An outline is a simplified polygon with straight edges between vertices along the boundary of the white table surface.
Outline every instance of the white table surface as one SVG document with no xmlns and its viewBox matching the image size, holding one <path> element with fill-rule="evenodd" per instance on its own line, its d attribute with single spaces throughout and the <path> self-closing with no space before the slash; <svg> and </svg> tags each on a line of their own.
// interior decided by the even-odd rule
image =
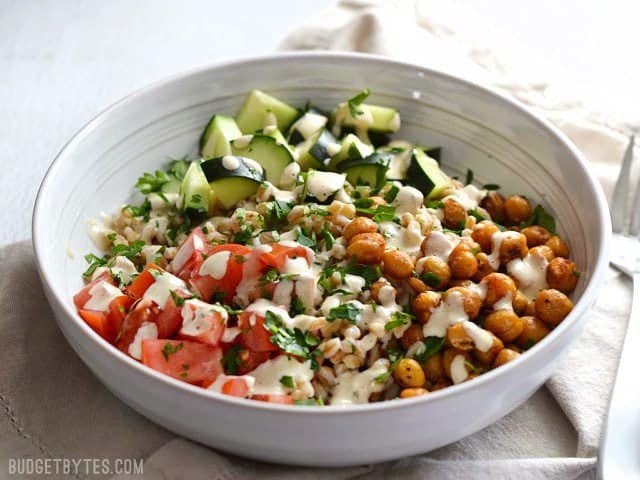
<svg viewBox="0 0 640 480">
<path fill-rule="evenodd" d="M 304 21 L 310 14 L 334 2 L 327 0 L 249 0 L 229 2 L 205 0 L 104 1 L 40 0 L 0 0 L 0 226 L 0 245 L 30 237 L 30 216 L 37 188 L 48 166 L 64 143 L 86 122 L 114 101 L 151 82 L 186 69 L 223 60 L 272 52 L 290 29 Z M 472 8 L 481 10 L 490 22 L 511 34 L 535 55 L 542 56 L 566 71 L 564 80 L 573 79 L 576 86 L 586 92 L 600 92 L 596 97 L 612 112 L 632 115 L 631 108 L 640 104 L 639 62 L 632 62 L 635 49 L 631 34 L 640 15 L 640 2 L 629 0 L 558 2 L 554 0 L 540 0 L 529 6 L 507 0 L 492 0 L 479 4 L 470 0 L 458 0 Z"/>
</svg>

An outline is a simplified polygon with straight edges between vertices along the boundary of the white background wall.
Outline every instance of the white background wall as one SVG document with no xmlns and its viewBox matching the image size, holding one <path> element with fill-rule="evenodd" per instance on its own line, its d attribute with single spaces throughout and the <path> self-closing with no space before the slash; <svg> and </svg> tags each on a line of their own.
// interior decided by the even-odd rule
<svg viewBox="0 0 640 480">
<path fill-rule="evenodd" d="M 0 245 L 29 237 L 31 211 L 38 185 L 47 167 L 67 139 L 87 121 L 111 103 L 130 92 L 158 79 L 192 67 L 229 59 L 272 52 L 290 29 L 302 23 L 310 14 L 334 2 L 327 0 L 212 0 L 151 1 L 109 0 L 0 0 Z M 487 0 L 481 3 L 470 0 L 455 0 L 483 13 L 487 21 L 513 36 L 525 47 L 523 54 L 541 56 L 559 67 L 564 81 L 569 80 L 608 110 L 623 115 L 639 115 L 632 110 L 640 106 L 640 59 L 637 54 L 640 3 L 636 0 L 576 1 L 538 0 L 534 2 L 515 2 L 511 0 Z"/>
</svg>

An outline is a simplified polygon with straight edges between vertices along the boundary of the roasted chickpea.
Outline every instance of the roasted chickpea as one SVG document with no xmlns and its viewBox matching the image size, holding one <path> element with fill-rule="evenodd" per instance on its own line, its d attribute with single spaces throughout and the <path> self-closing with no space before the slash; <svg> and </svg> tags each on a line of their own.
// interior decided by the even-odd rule
<svg viewBox="0 0 640 480">
<path fill-rule="evenodd" d="M 538 318 L 551 326 L 557 326 L 569 313 L 573 307 L 572 301 L 563 293 L 555 289 L 547 289 L 541 291 L 537 296 L 535 302 L 535 313 Z"/>
<path fill-rule="evenodd" d="M 525 315 L 530 316 L 534 316 L 536 315 L 535 306 L 535 301 L 531 301 L 529 300 L 524 311 Z"/>
<path fill-rule="evenodd" d="M 346 242 L 349 244 L 352 238 L 359 234 L 366 233 L 373 233 L 377 232 L 378 228 L 377 224 L 369 218 L 361 216 L 358 216 L 351 221 L 344 229 L 342 234 Z"/>
<path fill-rule="evenodd" d="M 404 399 L 407 398 L 411 398 L 413 397 L 425 395 L 429 393 L 425 388 L 404 388 L 400 393 L 399 397 Z"/>
<path fill-rule="evenodd" d="M 513 280 L 507 275 L 500 273 L 491 273 L 482 279 L 482 284 L 486 285 L 487 289 L 484 303 L 486 307 L 491 307 L 498 301 L 508 295 L 511 295 L 512 300 L 517 289 Z"/>
<path fill-rule="evenodd" d="M 452 276 L 457 279 L 471 279 L 477 271 L 478 267 L 478 263 L 472 248 L 469 244 L 461 242 L 453 249 L 450 255 L 448 264 L 451 271 Z"/>
<path fill-rule="evenodd" d="M 478 268 L 475 274 L 472 278 L 473 281 L 478 283 L 482 281 L 483 278 L 495 271 L 491 263 L 488 254 L 481 252 L 476 255 L 476 259 L 478 263 Z"/>
<path fill-rule="evenodd" d="M 544 257 L 549 262 L 555 258 L 555 254 L 554 254 L 552 249 L 546 245 L 540 245 L 530 249 L 529 252 L 530 255 L 535 255 Z"/>
<path fill-rule="evenodd" d="M 422 323 L 426 323 L 430 317 L 431 311 L 439 305 L 441 301 L 441 294 L 431 291 L 425 291 L 415 297 L 412 302 L 412 311 Z"/>
<path fill-rule="evenodd" d="M 523 321 L 512 310 L 500 310 L 493 312 L 486 317 L 483 324 L 484 328 L 492 332 L 504 342 L 507 343 L 514 341 L 522 333 L 523 327 Z"/>
<path fill-rule="evenodd" d="M 420 260 L 422 270 L 421 277 L 425 283 L 432 288 L 439 290 L 444 289 L 451 279 L 451 271 L 449 265 L 442 259 L 436 256 L 427 256 Z"/>
<path fill-rule="evenodd" d="M 546 246 L 548 246 L 553 252 L 556 257 L 561 257 L 568 258 L 570 254 L 570 250 L 567 244 L 558 236 L 553 236 L 546 242 Z"/>
<path fill-rule="evenodd" d="M 549 286 L 566 294 L 572 292 L 576 287 L 580 274 L 574 262 L 568 259 L 561 257 L 557 257 L 550 261 L 546 273 L 546 279 Z"/>
<path fill-rule="evenodd" d="M 462 205 L 452 198 L 448 198 L 443 201 L 443 225 L 451 229 L 457 230 L 465 227 L 467 214 L 465 209 Z"/>
<path fill-rule="evenodd" d="M 393 288 L 390 284 L 386 279 L 382 279 L 375 281 L 371 286 L 371 298 L 375 301 L 379 303 L 380 303 L 380 297 L 379 299 L 380 290 L 385 286 Z"/>
<path fill-rule="evenodd" d="M 405 331 L 403 335 L 400 340 L 401 344 L 406 351 L 413 345 L 417 342 L 423 341 L 424 337 L 421 326 L 416 324 L 411 324 Z"/>
<path fill-rule="evenodd" d="M 499 352 L 496 357 L 493 363 L 493 368 L 497 368 L 519 357 L 521 354 L 513 350 L 507 349 L 509 348 L 505 348 Z"/>
<path fill-rule="evenodd" d="M 500 262 L 504 265 L 514 259 L 523 258 L 527 255 L 528 249 L 525 236 L 517 232 L 509 232 L 509 235 L 503 239 L 500 246 L 499 255 Z"/>
<path fill-rule="evenodd" d="M 434 391 L 443 389 L 451 386 L 453 384 L 447 379 L 442 379 L 436 383 L 431 387 L 431 391 Z"/>
<path fill-rule="evenodd" d="M 500 231 L 498 227 L 490 220 L 484 220 L 476 224 L 471 235 L 474 241 L 478 243 L 483 251 L 483 252 L 487 253 L 491 253 L 493 247 L 492 244 L 492 237 L 494 233 Z"/>
<path fill-rule="evenodd" d="M 420 365 L 415 359 L 403 358 L 398 364 L 393 373 L 393 375 L 398 384 L 404 387 L 422 387 L 426 381 L 425 375 Z"/>
<path fill-rule="evenodd" d="M 446 339 L 447 345 L 455 348 L 461 350 L 468 351 L 472 350 L 475 346 L 473 339 L 467 333 L 462 322 L 454 324 L 448 327 L 446 335 Z"/>
<path fill-rule="evenodd" d="M 414 292 L 418 294 L 428 290 L 429 287 L 420 279 L 416 277 L 410 277 L 407 281 L 409 285 Z"/>
<path fill-rule="evenodd" d="M 446 348 L 443 353 L 443 367 L 446 374 L 448 378 L 452 378 L 451 370 L 451 366 L 454 360 L 458 355 L 462 355 L 464 357 L 465 361 L 469 361 L 470 358 L 468 352 L 460 350 L 453 348 Z M 467 367 L 464 368 L 468 371 Z"/>
<path fill-rule="evenodd" d="M 530 217 L 532 210 L 530 205 L 527 199 L 518 195 L 512 195 L 506 199 L 504 205 L 507 222 L 511 224 L 518 224 Z"/>
<path fill-rule="evenodd" d="M 445 302 L 450 302 L 452 297 L 456 296 L 460 296 L 462 300 L 465 312 L 471 320 L 475 319 L 479 314 L 482 304 L 482 300 L 479 294 L 470 288 L 466 287 L 452 287 L 445 292 L 443 298 Z"/>
<path fill-rule="evenodd" d="M 500 351 L 504 348 L 503 342 L 497 337 L 493 334 L 493 343 L 489 349 L 485 352 L 476 349 L 473 351 L 473 355 L 477 362 L 484 366 L 490 366 L 494 362 L 495 358 Z"/>
<path fill-rule="evenodd" d="M 504 224 L 505 222 L 505 201 L 503 196 L 499 193 L 495 191 L 491 191 L 481 200 L 480 206 L 486 210 L 490 215 L 492 220 L 499 223 Z"/>
<path fill-rule="evenodd" d="M 530 301 L 519 289 L 513 294 L 512 304 L 513 311 L 520 315 L 524 314 Z"/>
<path fill-rule="evenodd" d="M 445 374 L 443 363 L 443 356 L 440 352 L 435 354 L 428 357 L 425 361 L 423 367 L 427 380 L 433 385 L 444 378 Z"/>
<path fill-rule="evenodd" d="M 521 232 L 526 237 L 527 241 L 527 246 L 530 248 L 545 244 L 551 237 L 550 233 L 543 227 L 537 225 L 533 225 L 522 229 Z"/>
<path fill-rule="evenodd" d="M 516 340 L 516 344 L 522 348 L 528 348 L 533 344 L 537 343 L 550 333 L 550 330 L 544 322 L 533 316 L 526 316 L 521 318 L 523 325 L 523 330 L 520 336 Z"/>
<path fill-rule="evenodd" d="M 385 241 L 381 234 L 375 233 L 359 233 L 352 238 L 347 248 L 347 255 L 356 259 L 359 263 L 370 264 L 380 263 L 384 254 L 385 246 Z"/>
<path fill-rule="evenodd" d="M 383 266 L 383 272 L 387 275 L 396 279 L 406 279 L 410 277 L 414 269 L 414 265 L 412 260 L 407 253 L 397 250 L 391 249 L 384 251 L 382 258 Z"/>
</svg>

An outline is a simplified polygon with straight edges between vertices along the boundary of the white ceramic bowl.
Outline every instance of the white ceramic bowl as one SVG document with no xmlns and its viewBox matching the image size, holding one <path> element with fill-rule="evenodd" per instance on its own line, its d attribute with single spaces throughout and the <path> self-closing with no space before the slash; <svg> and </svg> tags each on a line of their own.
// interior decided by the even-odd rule
<svg viewBox="0 0 640 480">
<path fill-rule="evenodd" d="M 305 53 L 277 55 L 229 63 L 180 75 L 151 86 L 120 101 L 89 123 L 66 145 L 48 171 L 38 195 L 33 220 L 33 239 L 41 279 L 61 330 L 80 357 L 113 393 L 148 418 L 175 432 L 221 450 L 269 461 L 303 465 L 336 466 L 378 462 L 428 451 L 457 440 L 496 421 L 524 401 L 550 376 L 558 360 L 581 330 L 605 271 L 610 224 L 604 196 L 580 153 L 561 133 L 514 102 L 466 81 L 414 65 L 363 55 Z M 570 241 L 574 259 L 584 272 L 574 297 L 578 300 L 572 313 L 544 340 L 514 362 L 471 381 L 418 398 L 342 408 L 289 407 L 233 398 L 190 386 L 146 368 L 101 340 L 76 314 L 71 297 L 82 286 L 83 255 L 93 249 L 86 232 L 86 222 L 104 211 L 113 212 L 132 195 L 134 181 L 142 172 L 156 169 L 169 158 L 195 153 L 199 134 L 213 112 L 235 113 L 249 90 L 259 87 L 294 105 L 303 105 L 307 99 L 327 109 L 365 87 L 372 88 L 371 102 L 398 108 L 402 118 L 401 136 L 422 144 L 444 145 L 443 165 L 454 175 L 472 167 L 479 182 L 500 184 L 508 192 L 520 192 L 540 201 L 554 213 L 563 236 Z"/>
</svg>

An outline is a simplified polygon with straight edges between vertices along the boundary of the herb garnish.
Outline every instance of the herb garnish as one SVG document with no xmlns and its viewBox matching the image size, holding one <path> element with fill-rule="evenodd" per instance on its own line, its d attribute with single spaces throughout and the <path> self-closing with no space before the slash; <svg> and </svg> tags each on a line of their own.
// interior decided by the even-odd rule
<svg viewBox="0 0 640 480">
<path fill-rule="evenodd" d="M 273 344 L 277 346 L 284 352 L 305 359 L 311 360 L 311 368 L 316 371 L 319 367 L 316 356 L 312 350 L 320 341 L 309 332 L 304 332 L 298 328 L 290 328 L 286 326 L 280 316 L 268 310 L 265 316 L 264 328 L 272 334 L 270 340 Z"/>
<path fill-rule="evenodd" d="M 224 355 L 221 361 L 223 367 L 225 371 L 230 374 L 235 375 L 242 363 L 240 356 L 240 353 L 244 350 L 240 345 L 232 345 L 227 351 Z"/>
<path fill-rule="evenodd" d="M 389 189 L 384 195 L 384 200 L 388 203 L 390 203 L 394 201 L 399 191 L 399 187 L 397 185 L 393 184 L 392 185 Z"/>
<path fill-rule="evenodd" d="M 293 377 L 289 375 L 284 375 L 279 380 L 282 385 L 286 387 L 291 389 L 295 388 Z"/>
<path fill-rule="evenodd" d="M 438 353 L 443 348 L 445 341 L 445 337 L 438 337 L 430 336 L 425 338 L 424 343 L 425 347 L 425 351 L 415 357 L 420 363 L 422 363 L 432 356 Z"/>
<path fill-rule="evenodd" d="M 347 303 L 331 309 L 326 319 L 327 321 L 332 322 L 339 319 L 344 319 L 349 321 L 352 323 L 356 323 L 362 309 L 352 303 Z"/>
<path fill-rule="evenodd" d="M 400 326 L 409 324 L 413 318 L 413 315 L 403 312 L 398 311 L 393 313 L 389 322 L 385 324 L 385 331 L 390 331 Z"/>
<path fill-rule="evenodd" d="M 370 89 L 366 88 L 356 95 L 350 99 L 347 102 L 351 117 L 355 118 L 359 115 L 363 114 L 363 111 L 359 107 L 366 99 L 370 94 Z"/>
<path fill-rule="evenodd" d="M 544 228 L 551 233 L 554 234 L 556 233 L 556 227 L 554 218 L 540 205 L 537 205 L 529 218 L 520 224 L 520 227 L 527 227 L 533 225 L 538 225 Z"/>
<path fill-rule="evenodd" d="M 428 271 L 422 274 L 421 279 L 429 286 L 433 288 L 437 287 L 441 282 L 441 280 L 439 276 L 432 272 Z"/>
<path fill-rule="evenodd" d="M 168 342 L 163 346 L 162 353 L 166 361 L 170 360 L 169 359 L 169 356 L 176 353 L 182 349 L 184 345 L 182 342 L 174 346 L 172 343 Z"/>
</svg>

